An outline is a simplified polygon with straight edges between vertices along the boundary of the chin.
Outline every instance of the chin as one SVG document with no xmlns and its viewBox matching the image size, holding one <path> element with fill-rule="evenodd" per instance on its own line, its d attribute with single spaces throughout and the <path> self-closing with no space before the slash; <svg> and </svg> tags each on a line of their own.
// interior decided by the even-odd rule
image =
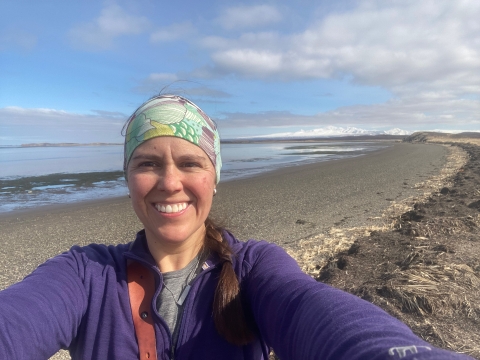
<svg viewBox="0 0 480 360">
<path fill-rule="evenodd" d="M 149 235 L 153 237 L 152 241 L 153 239 L 160 243 L 173 244 L 179 244 L 183 243 L 187 241 L 191 241 L 196 242 L 195 239 L 198 235 L 196 234 L 202 234 L 203 236 L 203 231 L 201 231 L 201 228 L 195 229 L 180 229 L 177 227 L 173 227 L 170 229 L 164 229 L 155 231 L 151 231 L 147 232 L 147 236 Z"/>
</svg>

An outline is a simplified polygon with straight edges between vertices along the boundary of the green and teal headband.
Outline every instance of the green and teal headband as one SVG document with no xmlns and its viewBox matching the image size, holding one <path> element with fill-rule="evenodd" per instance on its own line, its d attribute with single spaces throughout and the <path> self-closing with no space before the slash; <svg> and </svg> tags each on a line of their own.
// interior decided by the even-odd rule
<svg viewBox="0 0 480 360">
<path fill-rule="evenodd" d="M 128 120 L 125 137 L 124 154 L 124 171 L 126 172 L 127 167 L 131 157 L 135 149 L 144 142 L 155 137 L 165 136 L 178 137 L 188 141 L 200 147 L 207 155 L 215 167 L 216 171 L 216 182 L 218 183 L 220 179 L 220 172 L 222 164 L 220 152 L 220 139 L 216 125 L 200 108 L 190 101 L 182 97 L 175 95 L 159 95 L 147 101 L 138 108 Z"/>
</svg>

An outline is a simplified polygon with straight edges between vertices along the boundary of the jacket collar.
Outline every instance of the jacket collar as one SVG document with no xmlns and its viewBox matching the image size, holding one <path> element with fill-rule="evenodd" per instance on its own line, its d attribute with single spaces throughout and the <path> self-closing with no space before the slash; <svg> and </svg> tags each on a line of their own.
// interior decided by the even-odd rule
<svg viewBox="0 0 480 360">
<path fill-rule="evenodd" d="M 148 266 L 149 267 L 157 267 L 155 261 L 148 248 L 145 230 L 142 230 L 137 233 L 134 241 L 130 244 L 129 249 L 125 254 L 125 257 L 129 259 L 139 261 Z M 221 262 L 220 258 L 215 254 L 210 254 L 208 258 L 205 262 L 203 266 L 204 270 L 217 265 Z M 222 235 L 224 239 L 228 242 L 234 253 L 235 253 L 235 244 L 239 243 L 239 241 L 233 237 L 231 233 L 223 229 Z"/>
<path fill-rule="evenodd" d="M 152 268 L 158 271 L 155 261 L 148 248 L 146 239 L 145 230 L 142 230 L 137 233 L 134 241 L 130 243 L 128 250 L 124 253 L 124 257 L 129 260 L 137 261 L 150 268 Z"/>
</svg>

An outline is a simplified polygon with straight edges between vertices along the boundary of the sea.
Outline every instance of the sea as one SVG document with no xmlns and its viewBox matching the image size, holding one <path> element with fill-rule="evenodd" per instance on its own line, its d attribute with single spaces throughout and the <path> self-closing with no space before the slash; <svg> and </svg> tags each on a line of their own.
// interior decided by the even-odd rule
<svg viewBox="0 0 480 360">
<path fill-rule="evenodd" d="M 79 145 L 75 146 L 0 146 L 0 214 L 55 204 L 70 203 L 89 200 L 126 196 L 127 192 L 123 170 L 123 145 Z M 384 147 L 391 146 L 391 142 L 365 141 L 326 141 L 272 142 L 262 142 L 222 143 L 221 148 L 223 165 L 221 175 L 221 182 L 253 176 L 287 166 L 296 166 L 309 163 L 361 156 Z"/>
</svg>

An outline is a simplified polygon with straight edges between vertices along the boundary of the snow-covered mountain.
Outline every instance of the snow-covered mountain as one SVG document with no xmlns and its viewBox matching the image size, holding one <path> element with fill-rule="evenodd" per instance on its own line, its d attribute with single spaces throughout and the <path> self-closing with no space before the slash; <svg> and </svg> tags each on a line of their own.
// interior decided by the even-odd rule
<svg viewBox="0 0 480 360">
<path fill-rule="evenodd" d="M 266 135 L 258 136 L 254 136 L 254 138 L 304 138 L 324 137 L 345 136 L 374 135 L 409 135 L 413 132 L 396 128 L 389 130 L 385 131 L 375 130 L 367 130 L 354 127 L 345 127 L 347 128 L 332 126 L 326 126 L 328 127 L 309 130 L 302 130 L 294 132 L 277 133 Z"/>
<path fill-rule="evenodd" d="M 412 131 L 403 130 L 398 128 L 392 128 L 394 129 L 387 130 L 383 132 L 384 134 L 393 135 L 399 135 L 403 136 L 406 135 L 410 135 L 414 132 Z"/>
</svg>

